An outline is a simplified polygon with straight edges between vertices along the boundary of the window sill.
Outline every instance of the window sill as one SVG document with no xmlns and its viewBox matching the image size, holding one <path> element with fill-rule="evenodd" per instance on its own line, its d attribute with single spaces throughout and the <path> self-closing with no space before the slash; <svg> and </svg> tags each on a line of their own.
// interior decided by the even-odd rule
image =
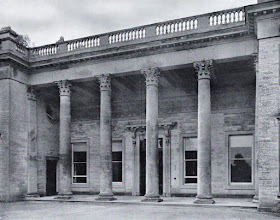
<svg viewBox="0 0 280 220">
<path fill-rule="evenodd" d="M 234 185 L 229 185 L 224 189 L 229 190 L 255 190 L 255 188 L 253 184 L 232 184 Z"/>
<path fill-rule="evenodd" d="M 89 188 L 89 183 L 72 183 L 72 188 Z"/>
<path fill-rule="evenodd" d="M 180 187 L 180 188 L 187 189 L 197 189 L 197 184 L 185 184 Z"/>
<path fill-rule="evenodd" d="M 113 182 L 112 184 L 113 188 L 119 188 L 117 189 L 124 188 L 124 186 L 123 182 Z"/>
</svg>

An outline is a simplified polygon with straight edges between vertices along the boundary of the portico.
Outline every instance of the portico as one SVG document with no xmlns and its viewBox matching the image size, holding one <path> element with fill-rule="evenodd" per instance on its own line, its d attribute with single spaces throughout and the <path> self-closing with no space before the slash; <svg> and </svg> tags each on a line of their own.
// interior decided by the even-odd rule
<svg viewBox="0 0 280 220">
<path fill-rule="evenodd" d="M 0 111 L 2 123 L 0 129 L 0 162 L 0 199 L 10 201 L 18 199 L 26 193 L 44 195 L 50 192 L 59 198 L 66 199 L 77 193 L 98 194 L 98 200 L 114 200 L 118 194 L 145 195 L 144 202 L 161 202 L 167 196 L 196 196 L 195 203 L 213 204 L 217 197 L 241 196 L 252 197 L 259 201 L 260 209 L 274 209 L 279 191 L 279 134 L 278 130 L 279 106 L 278 94 L 279 86 L 279 48 L 274 46 L 279 44 L 279 1 L 271 1 L 265 3 L 143 26 L 129 29 L 32 48 L 26 48 L 17 42 L 17 34 L 8 27 L 0 31 L 1 46 L 0 57 L 2 64 L 0 68 Z M 267 56 L 274 57 L 267 62 Z M 271 161 L 272 167 L 265 161 Z"/>
</svg>

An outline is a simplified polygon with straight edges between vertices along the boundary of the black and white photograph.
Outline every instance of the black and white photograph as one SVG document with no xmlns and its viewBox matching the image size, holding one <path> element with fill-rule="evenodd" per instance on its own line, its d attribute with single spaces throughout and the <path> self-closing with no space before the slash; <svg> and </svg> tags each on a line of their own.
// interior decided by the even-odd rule
<svg viewBox="0 0 280 220">
<path fill-rule="evenodd" d="M 280 0 L 0 0 L 0 220 L 59 219 L 129 220 L 212 219 L 280 219 Z"/>
</svg>

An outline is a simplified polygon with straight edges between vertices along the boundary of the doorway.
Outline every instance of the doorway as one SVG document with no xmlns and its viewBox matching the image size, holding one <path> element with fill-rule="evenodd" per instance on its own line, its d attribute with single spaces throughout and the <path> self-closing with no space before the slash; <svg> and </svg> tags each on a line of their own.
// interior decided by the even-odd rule
<svg viewBox="0 0 280 220">
<path fill-rule="evenodd" d="M 143 196 L 146 194 L 146 139 L 142 140 L 140 140 L 140 195 Z M 159 179 L 159 194 L 162 195 L 163 193 L 163 139 L 159 137 L 158 141 L 159 159 L 158 157 Z"/>
<path fill-rule="evenodd" d="M 46 180 L 46 196 L 50 196 L 55 195 L 57 194 L 56 185 L 56 181 L 57 173 L 56 175 L 57 167 L 57 160 L 48 160 L 47 158 Z"/>
</svg>

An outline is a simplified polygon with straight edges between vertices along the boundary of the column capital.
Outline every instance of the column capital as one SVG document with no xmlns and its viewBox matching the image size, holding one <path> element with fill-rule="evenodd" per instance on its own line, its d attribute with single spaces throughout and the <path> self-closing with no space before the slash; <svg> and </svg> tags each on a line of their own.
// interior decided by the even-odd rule
<svg viewBox="0 0 280 220">
<path fill-rule="evenodd" d="M 59 80 L 61 81 L 57 81 L 55 82 L 59 89 L 60 95 L 61 96 L 70 96 L 70 91 L 71 83 L 67 80 Z"/>
<path fill-rule="evenodd" d="M 160 73 L 160 72 L 159 68 L 155 67 L 156 68 L 151 68 L 141 69 L 141 74 L 143 74 L 145 76 L 146 80 L 146 86 L 151 85 L 158 85 L 158 80 Z"/>
<path fill-rule="evenodd" d="M 102 74 L 104 75 L 98 76 L 98 78 L 100 85 L 100 91 L 111 91 L 111 79 L 110 74 Z"/>
<path fill-rule="evenodd" d="M 195 62 L 193 64 L 193 68 L 194 66 L 195 70 L 197 73 L 198 80 L 203 79 L 211 79 L 211 76 L 213 64 L 213 60 L 201 60 L 203 61 Z"/>
</svg>

